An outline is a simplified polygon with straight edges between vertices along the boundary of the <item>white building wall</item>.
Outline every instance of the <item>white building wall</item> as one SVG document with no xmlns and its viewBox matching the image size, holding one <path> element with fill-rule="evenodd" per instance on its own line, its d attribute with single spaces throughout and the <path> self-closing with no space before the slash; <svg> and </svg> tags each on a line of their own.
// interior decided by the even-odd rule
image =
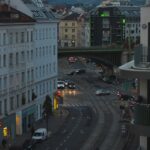
<svg viewBox="0 0 150 150">
<path fill-rule="evenodd" d="M 57 86 L 56 87 L 57 75 L 57 23 L 53 22 L 41 23 L 43 22 L 36 24 L 35 29 L 35 56 L 37 56 L 37 59 L 34 60 L 35 76 L 35 85 L 36 93 L 38 96 L 37 103 L 39 110 L 39 113 L 43 112 L 40 109 L 41 109 L 40 105 L 43 105 L 44 100 L 46 95 L 49 94 L 53 100 L 53 94 L 56 90 Z M 39 117 L 42 117 L 42 114 L 38 114 Z"/>
<path fill-rule="evenodd" d="M 148 35 L 148 22 L 150 22 L 150 17 L 149 16 L 150 12 L 150 8 L 148 7 L 142 7 L 141 10 L 141 35 L 140 33 L 141 39 L 141 44 L 144 44 L 142 45 L 147 47 L 148 45 L 148 39 L 147 41 Z"/>
</svg>

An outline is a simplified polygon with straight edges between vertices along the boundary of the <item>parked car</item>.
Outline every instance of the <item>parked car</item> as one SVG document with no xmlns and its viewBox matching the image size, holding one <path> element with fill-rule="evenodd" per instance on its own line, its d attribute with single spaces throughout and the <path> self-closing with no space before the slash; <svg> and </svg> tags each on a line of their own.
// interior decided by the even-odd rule
<svg viewBox="0 0 150 150">
<path fill-rule="evenodd" d="M 34 132 L 34 133 L 32 137 L 32 140 L 36 140 L 37 142 L 46 140 L 48 136 L 48 133 L 46 128 L 40 128 L 38 129 Z"/>
<path fill-rule="evenodd" d="M 75 83 L 71 82 L 69 82 L 67 87 L 70 89 L 75 89 L 76 88 Z"/>
<path fill-rule="evenodd" d="M 68 85 L 71 81 L 72 80 L 66 79 L 64 81 L 65 86 L 69 86 Z"/>
<path fill-rule="evenodd" d="M 104 89 L 100 89 L 96 90 L 95 94 L 98 95 L 110 95 L 112 93 L 108 90 Z"/>
<path fill-rule="evenodd" d="M 87 71 L 84 69 L 78 69 L 74 71 L 76 72 L 74 73 L 79 74 L 83 74 Z"/>
<path fill-rule="evenodd" d="M 57 81 L 57 88 L 60 89 L 64 89 L 65 88 L 65 84 L 64 81 Z"/>
</svg>

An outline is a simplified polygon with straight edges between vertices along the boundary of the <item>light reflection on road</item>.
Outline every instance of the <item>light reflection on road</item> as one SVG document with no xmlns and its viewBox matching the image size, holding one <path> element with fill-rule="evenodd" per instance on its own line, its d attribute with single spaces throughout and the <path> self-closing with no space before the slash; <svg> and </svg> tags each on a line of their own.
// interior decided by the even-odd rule
<svg viewBox="0 0 150 150">
<path fill-rule="evenodd" d="M 75 96 L 81 93 L 80 92 L 80 91 L 76 89 L 65 89 L 63 90 L 59 90 L 59 91 L 63 97 L 70 95 Z"/>
</svg>

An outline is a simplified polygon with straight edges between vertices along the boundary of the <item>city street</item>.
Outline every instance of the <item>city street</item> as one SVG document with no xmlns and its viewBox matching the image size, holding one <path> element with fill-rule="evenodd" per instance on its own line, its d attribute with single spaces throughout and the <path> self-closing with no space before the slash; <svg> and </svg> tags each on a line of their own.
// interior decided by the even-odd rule
<svg viewBox="0 0 150 150">
<path fill-rule="evenodd" d="M 60 90 L 64 98 L 63 109 L 67 109 L 69 112 L 69 116 L 63 126 L 57 134 L 51 136 L 49 139 L 42 143 L 39 143 L 35 148 L 41 150 L 39 149 L 43 148 L 47 150 L 75 150 L 79 149 L 84 150 L 94 150 L 98 148 L 102 150 L 112 150 L 121 149 L 124 141 L 122 141 L 120 133 L 120 122 L 119 124 L 120 117 L 119 110 L 116 93 L 118 88 L 114 88 L 113 85 L 104 83 L 104 82 L 98 80 L 97 76 L 92 72 L 95 70 L 95 66 L 90 65 L 89 72 L 88 70 L 88 66 L 86 66 L 80 62 L 72 64 L 67 63 L 66 59 L 64 59 L 58 64 L 62 64 L 59 67 L 59 79 L 69 79 L 73 81 L 76 85 L 76 89 L 71 90 L 69 89 Z M 85 74 L 69 76 L 65 74 L 73 69 L 78 69 L 80 68 L 86 68 L 87 72 Z M 111 95 L 99 96 L 95 95 L 95 91 L 99 88 L 103 88 L 108 89 L 113 92 Z"/>
</svg>

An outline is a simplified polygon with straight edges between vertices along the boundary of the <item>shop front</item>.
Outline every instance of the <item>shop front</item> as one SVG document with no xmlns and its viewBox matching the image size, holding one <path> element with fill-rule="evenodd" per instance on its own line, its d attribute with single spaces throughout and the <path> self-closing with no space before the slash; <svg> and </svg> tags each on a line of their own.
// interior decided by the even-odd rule
<svg viewBox="0 0 150 150">
<path fill-rule="evenodd" d="M 32 105 L 32 106 L 27 108 L 22 111 L 22 133 L 24 133 L 28 131 L 36 120 L 37 116 L 37 106 L 36 105 Z"/>
<path fill-rule="evenodd" d="M 7 116 L 0 120 L 0 142 L 4 139 L 8 141 L 9 142 L 13 141 L 15 140 L 16 132 L 16 127 L 15 116 L 17 115 L 13 114 L 10 114 L 12 115 L 7 115 Z"/>
</svg>

